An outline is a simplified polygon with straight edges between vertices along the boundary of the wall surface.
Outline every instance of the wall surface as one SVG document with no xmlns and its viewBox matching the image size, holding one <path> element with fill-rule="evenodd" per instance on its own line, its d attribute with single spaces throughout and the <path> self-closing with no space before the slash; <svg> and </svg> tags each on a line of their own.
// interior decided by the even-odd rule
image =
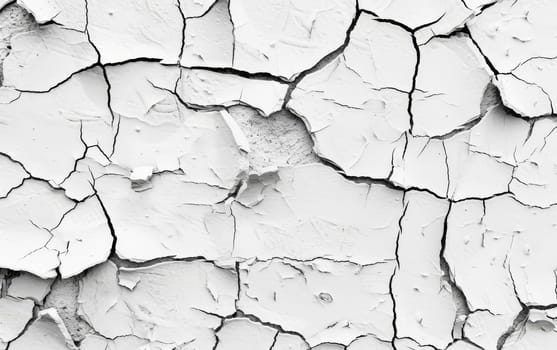
<svg viewBox="0 0 557 350">
<path fill-rule="evenodd" d="M 553 99 L 557 99 L 557 2 L 542 0 L 9 0 L 0 0 L 0 350 L 312 350 L 557 350 L 557 127 Z"/>
</svg>

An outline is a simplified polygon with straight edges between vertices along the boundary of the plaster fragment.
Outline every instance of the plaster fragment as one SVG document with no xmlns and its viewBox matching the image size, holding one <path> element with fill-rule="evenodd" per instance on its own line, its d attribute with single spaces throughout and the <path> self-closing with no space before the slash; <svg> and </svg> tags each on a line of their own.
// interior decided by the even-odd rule
<svg viewBox="0 0 557 350">
<path fill-rule="evenodd" d="M 216 342 L 214 331 L 220 326 L 220 318 L 233 313 L 237 290 L 237 279 L 233 272 L 219 268 L 208 262 L 194 261 L 196 262 L 174 262 L 162 263 L 142 268 L 118 268 L 111 262 L 104 263 L 90 271 L 81 281 L 79 299 L 80 313 L 94 328 L 97 332 L 106 337 L 111 338 L 131 335 L 154 342 L 160 342 L 189 349 L 211 350 Z M 135 275 L 140 281 L 132 291 L 117 284 L 117 275 Z"/>
<path fill-rule="evenodd" d="M 221 110 L 220 113 L 224 121 L 227 125 L 231 132 L 235 142 L 242 151 L 249 153 L 250 151 L 249 142 L 241 129 L 232 116 L 225 110 Z"/>
<path fill-rule="evenodd" d="M 252 314 L 265 321 L 280 325 L 286 331 L 293 331 L 301 334 L 311 347 L 327 342 L 347 345 L 359 336 L 371 333 L 384 340 L 392 338 L 393 334 L 392 323 L 392 303 L 389 293 L 389 281 L 395 265 L 392 261 L 363 266 L 352 263 L 321 259 L 303 262 L 287 259 L 273 259 L 268 261 L 241 264 L 240 276 L 241 288 L 238 308 L 247 313 Z M 321 298 L 319 293 L 327 293 L 331 298 Z"/>
</svg>

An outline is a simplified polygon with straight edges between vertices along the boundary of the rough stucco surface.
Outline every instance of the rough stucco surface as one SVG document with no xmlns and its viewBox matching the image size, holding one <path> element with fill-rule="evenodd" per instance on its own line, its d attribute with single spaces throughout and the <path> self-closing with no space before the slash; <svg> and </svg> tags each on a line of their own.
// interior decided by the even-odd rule
<svg viewBox="0 0 557 350">
<path fill-rule="evenodd" d="M 557 124 L 553 100 L 557 98 L 557 3 L 545 0 L 0 0 L 0 350 L 68 349 L 91 350 L 532 350 L 557 348 Z"/>
</svg>

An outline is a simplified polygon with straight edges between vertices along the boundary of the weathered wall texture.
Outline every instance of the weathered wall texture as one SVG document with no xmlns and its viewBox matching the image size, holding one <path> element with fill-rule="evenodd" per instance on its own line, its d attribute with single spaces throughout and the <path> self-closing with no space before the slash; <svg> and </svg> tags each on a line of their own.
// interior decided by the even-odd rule
<svg viewBox="0 0 557 350">
<path fill-rule="evenodd" d="M 161 350 L 516 350 L 557 349 L 557 122 L 552 101 L 557 99 L 557 1 L 541 0 L 20 0 L 0 2 L 0 349 Z"/>
</svg>

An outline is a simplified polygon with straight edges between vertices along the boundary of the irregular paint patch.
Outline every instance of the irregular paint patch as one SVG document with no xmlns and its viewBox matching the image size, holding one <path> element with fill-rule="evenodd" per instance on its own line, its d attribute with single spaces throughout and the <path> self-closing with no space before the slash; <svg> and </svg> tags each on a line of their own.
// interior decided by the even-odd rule
<svg viewBox="0 0 557 350">
<path fill-rule="evenodd" d="M 163 263 L 141 268 L 118 268 L 112 263 L 108 262 L 97 267 L 84 277 L 80 283 L 79 305 L 81 315 L 102 335 L 109 338 L 131 335 L 176 346 L 189 344 L 199 349 L 211 349 L 216 341 L 214 331 L 220 326 L 221 318 L 233 313 L 237 292 L 237 282 L 235 273 L 215 266 L 207 262 L 197 261 L 195 262 L 175 262 Z M 127 279 L 133 275 L 139 281 L 132 291 L 117 284 L 120 275 Z"/>
<path fill-rule="evenodd" d="M 394 259 L 398 230 L 398 221 L 403 214 L 402 194 L 382 185 L 355 184 L 346 180 L 332 170 L 322 165 L 315 164 L 280 170 L 276 173 L 272 173 L 253 178 L 232 204 L 232 213 L 235 219 L 234 256 L 247 258 L 271 259 L 275 257 L 287 257 L 292 259 L 307 260 L 321 257 L 352 262 L 359 264 L 371 264 Z M 329 188 L 324 194 L 322 188 Z"/>
<path fill-rule="evenodd" d="M 240 296 L 238 307 L 247 314 L 252 314 L 265 321 L 280 325 L 283 329 L 301 334 L 311 346 L 327 342 L 347 345 L 359 336 L 371 333 L 382 339 L 389 339 L 393 336 L 392 321 L 392 302 L 389 292 L 389 283 L 395 263 L 391 261 L 368 265 L 358 265 L 353 263 L 322 259 L 303 262 L 287 259 L 273 259 L 269 261 L 240 264 Z M 364 309 L 360 305 L 368 305 Z"/>
</svg>

